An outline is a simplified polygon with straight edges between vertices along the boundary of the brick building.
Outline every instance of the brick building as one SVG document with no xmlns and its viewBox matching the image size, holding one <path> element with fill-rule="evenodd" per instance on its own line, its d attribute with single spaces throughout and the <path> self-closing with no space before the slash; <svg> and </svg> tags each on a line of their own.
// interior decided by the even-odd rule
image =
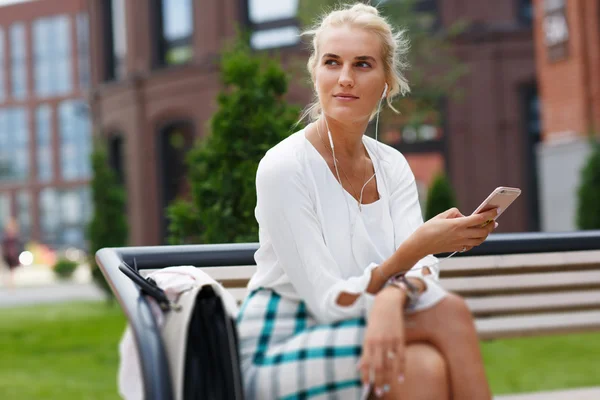
<svg viewBox="0 0 600 400">
<path fill-rule="evenodd" d="M 279 0 L 275 9 L 258 0 L 224 0 L 220 1 L 162 0 L 132 2 L 123 0 L 89 0 L 93 92 L 91 98 L 95 130 L 109 139 L 112 163 L 126 185 L 132 246 L 163 243 L 166 231 L 163 209 L 180 191 L 182 175 L 182 149 L 169 146 L 175 136 L 187 143 L 206 134 L 206 123 L 215 109 L 214 100 L 219 88 L 218 74 L 213 63 L 226 38 L 233 34 L 238 23 L 253 28 L 252 45 L 256 48 L 278 48 L 284 54 L 303 54 L 297 39 L 296 2 L 292 0 Z M 407 155 L 423 191 L 437 170 L 447 168 L 458 193 L 461 209 L 469 213 L 498 185 L 520 186 L 525 189 L 522 198 L 503 219 L 501 226 L 506 231 L 537 230 L 537 188 L 535 169 L 530 166 L 533 149 L 539 137 L 537 125 L 537 102 L 530 1 L 422 0 L 420 6 L 436 13 L 443 28 L 460 18 L 469 18 L 473 27 L 456 42 L 456 51 L 470 68 L 470 74 L 460 83 L 465 95 L 461 102 L 449 102 L 440 110 L 445 121 L 440 127 L 427 127 L 417 135 L 398 127 L 398 134 L 404 139 L 396 146 Z M 293 82 L 287 99 L 298 104 L 306 104 L 310 98 L 310 87 Z"/>
<path fill-rule="evenodd" d="M 85 97 L 90 82 L 89 69 L 88 21 L 85 0 L 38 0 L 0 7 L 0 226 L 12 215 L 17 217 L 24 240 L 35 239 L 54 246 L 71 245 L 85 247 L 85 226 L 90 216 L 90 205 L 88 185 L 90 174 L 89 155 L 91 144 L 89 113 Z"/>
<path fill-rule="evenodd" d="M 540 97 L 543 103 L 542 122 L 542 140 L 538 149 L 542 219 L 542 229 L 550 231 L 575 230 L 576 199 L 580 170 L 590 150 L 588 135 L 600 133 L 600 0 L 535 0 L 535 48 Z"/>
</svg>

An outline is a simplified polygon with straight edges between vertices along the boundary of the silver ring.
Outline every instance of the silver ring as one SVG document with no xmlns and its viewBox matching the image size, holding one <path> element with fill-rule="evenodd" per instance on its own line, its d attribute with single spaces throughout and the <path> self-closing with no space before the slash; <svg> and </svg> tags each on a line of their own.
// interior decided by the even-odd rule
<svg viewBox="0 0 600 400">
<path fill-rule="evenodd" d="M 388 350 L 386 354 L 388 359 L 392 360 L 396 358 L 396 356 L 395 352 L 394 352 L 390 350 Z"/>
</svg>

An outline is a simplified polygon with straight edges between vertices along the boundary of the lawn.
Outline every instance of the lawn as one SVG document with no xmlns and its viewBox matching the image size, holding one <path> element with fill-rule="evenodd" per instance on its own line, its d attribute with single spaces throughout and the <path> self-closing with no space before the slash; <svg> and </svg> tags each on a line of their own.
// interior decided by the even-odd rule
<svg viewBox="0 0 600 400">
<path fill-rule="evenodd" d="M 125 319 L 118 305 L 109 308 L 103 303 L 91 302 L 5 309 L 0 309 L 0 399 L 12 400 L 23 399 L 59 399 L 63 400 L 78 399 L 117 399 L 116 379 L 118 360 L 117 347 L 125 325 Z"/>
<path fill-rule="evenodd" d="M 101 303 L 71 303 L 67 304 L 5 309 L 0 309 L 0 399 L 57 399 L 66 400 L 117 399 L 116 378 L 118 362 L 117 346 L 124 328 L 125 320 L 118 306 L 108 307 Z M 488 376 L 495 394 L 522 392 L 600 385 L 600 377 L 597 373 L 597 360 L 594 355 L 600 353 L 600 333 L 515 339 L 487 342 L 482 344 Z"/>
</svg>

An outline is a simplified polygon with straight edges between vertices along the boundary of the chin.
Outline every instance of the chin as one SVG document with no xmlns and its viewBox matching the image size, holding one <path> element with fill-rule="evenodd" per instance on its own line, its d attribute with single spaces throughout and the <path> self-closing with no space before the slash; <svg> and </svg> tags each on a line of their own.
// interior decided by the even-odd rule
<svg viewBox="0 0 600 400">
<path fill-rule="evenodd" d="M 353 107 L 335 107 L 326 111 L 327 118 L 332 118 L 342 123 L 347 122 L 356 122 L 365 120 L 369 120 L 370 114 L 366 114 L 361 110 L 357 110 Z"/>
</svg>

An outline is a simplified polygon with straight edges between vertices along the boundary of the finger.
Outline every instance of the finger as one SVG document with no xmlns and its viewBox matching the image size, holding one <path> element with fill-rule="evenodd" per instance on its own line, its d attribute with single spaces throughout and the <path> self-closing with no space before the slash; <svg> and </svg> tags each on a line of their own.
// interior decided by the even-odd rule
<svg viewBox="0 0 600 400">
<path fill-rule="evenodd" d="M 374 386 L 376 393 L 382 389 L 384 384 L 386 384 L 385 380 L 386 376 L 385 376 L 384 353 L 383 355 L 384 350 L 382 346 L 378 345 L 377 346 L 373 346 L 372 351 L 373 356 L 372 359 L 372 369 L 374 372 Z M 381 395 L 382 393 L 378 394 Z"/>
<path fill-rule="evenodd" d="M 358 365 L 361 377 L 361 381 L 363 385 L 370 384 L 370 372 L 371 368 L 370 353 L 368 346 L 363 346 L 363 353 L 360 360 Z"/>
<path fill-rule="evenodd" d="M 405 345 L 402 340 L 396 347 L 397 356 L 396 369 L 396 373 L 394 378 L 396 382 L 403 383 L 404 381 L 406 369 L 406 352 L 405 354 L 406 349 Z"/>
<path fill-rule="evenodd" d="M 467 239 L 485 239 L 489 235 L 490 231 L 487 227 L 485 228 L 474 227 L 472 228 L 468 228 L 467 231 Z"/>
<path fill-rule="evenodd" d="M 397 349 L 393 346 L 389 346 L 383 351 L 382 355 L 384 359 L 384 370 L 382 374 L 382 383 L 380 387 L 385 393 L 390 390 L 390 386 L 395 378 L 393 377 L 397 375 L 396 369 L 397 359 Z"/>
<path fill-rule="evenodd" d="M 454 207 L 444 212 L 446 218 L 453 218 L 464 217 L 464 216 L 458 209 Z"/>
<path fill-rule="evenodd" d="M 481 227 L 484 223 L 488 223 L 494 220 L 497 215 L 497 209 L 493 209 L 482 213 L 472 215 L 464 218 L 463 221 L 464 225 L 471 227 L 475 227 L 477 226 Z"/>
</svg>

